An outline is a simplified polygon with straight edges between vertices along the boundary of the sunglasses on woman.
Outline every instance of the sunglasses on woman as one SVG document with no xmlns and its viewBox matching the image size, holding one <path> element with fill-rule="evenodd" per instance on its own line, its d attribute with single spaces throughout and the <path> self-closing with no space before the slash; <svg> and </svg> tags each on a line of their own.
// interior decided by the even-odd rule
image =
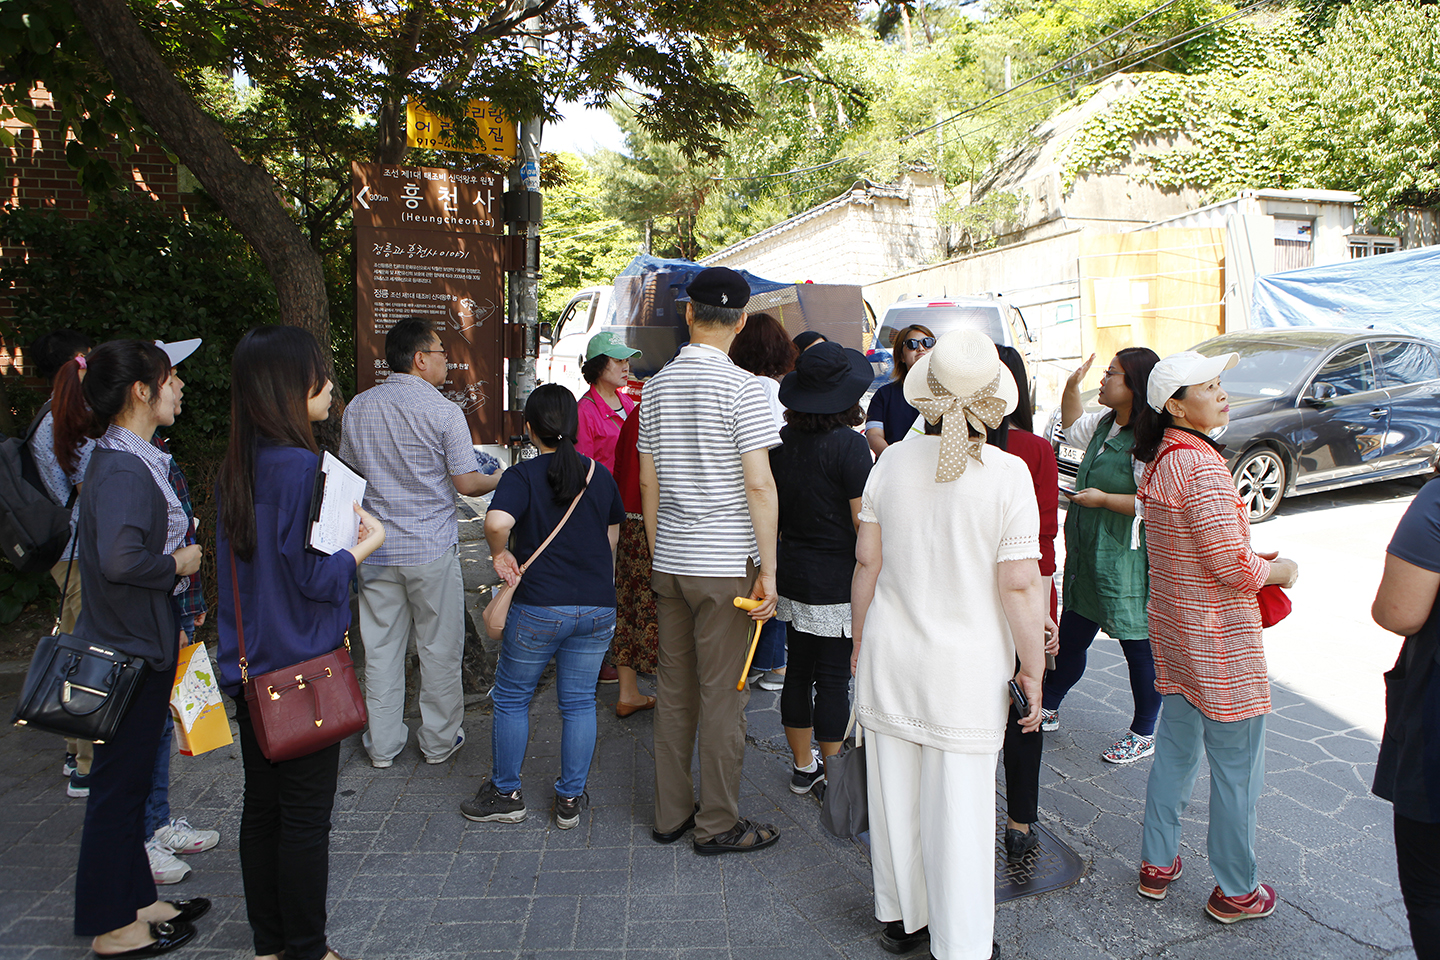
<svg viewBox="0 0 1440 960">
<path fill-rule="evenodd" d="M 913 350 L 923 349 L 930 349 L 934 347 L 936 341 L 934 337 L 926 337 L 920 338 L 908 338 L 902 341 L 902 345 Z"/>
</svg>

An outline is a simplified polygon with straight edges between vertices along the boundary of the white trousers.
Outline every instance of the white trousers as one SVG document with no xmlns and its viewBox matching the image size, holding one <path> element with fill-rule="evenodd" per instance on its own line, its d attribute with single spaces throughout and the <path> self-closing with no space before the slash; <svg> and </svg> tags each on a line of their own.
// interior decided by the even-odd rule
<svg viewBox="0 0 1440 960">
<path fill-rule="evenodd" d="M 455 546 L 430 563 L 416 566 L 382 566 L 362 563 L 359 567 L 360 631 L 365 650 L 365 687 L 368 722 L 362 743 L 372 759 L 391 760 L 405 747 L 409 732 L 403 718 L 405 702 L 405 655 L 413 631 L 420 663 L 419 700 L 421 724 L 417 737 L 421 751 L 426 757 L 440 756 L 453 747 L 464 713 L 461 669 L 465 640 L 463 579 Z"/>
<path fill-rule="evenodd" d="M 902 920 L 907 933 L 929 926 L 931 955 L 937 960 L 984 960 L 991 956 L 993 940 L 996 794 L 995 775 L 998 753 L 960 754 L 866 731 L 867 786 L 876 918 L 882 922 Z"/>
</svg>

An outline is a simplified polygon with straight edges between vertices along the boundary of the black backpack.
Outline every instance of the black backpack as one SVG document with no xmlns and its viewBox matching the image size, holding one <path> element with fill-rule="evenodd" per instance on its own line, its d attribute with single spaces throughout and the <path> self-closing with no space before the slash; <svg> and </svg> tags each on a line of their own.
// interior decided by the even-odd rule
<svg viewBox="0 0 1440 960">
<path fill-rule="evenodd" d="M 27 442 L 51 407 L 47 401 L 21 437 L 0 437 L 0 553 L 22 573 L 32 573 L 49 569 L 60 559 L 70 538 L 70 519 L 76 491 L 72 489 L 68 504 L 61 506 L 48 495 Z"/>
</svg>

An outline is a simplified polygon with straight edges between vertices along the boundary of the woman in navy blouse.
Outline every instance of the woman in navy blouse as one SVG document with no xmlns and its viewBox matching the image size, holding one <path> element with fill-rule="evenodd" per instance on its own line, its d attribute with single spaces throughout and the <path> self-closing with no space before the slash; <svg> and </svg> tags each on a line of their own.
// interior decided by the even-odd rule
<svg viewBox="0 0 1440 960">
<path fill-rule="evenodd" d="M 76 559 L 85 599 L 75 626 L 76 636 L 144 659 L 149 667 L 115 735 L 95 749 L 76 880 L 75 934 L 92 937 L 92 948 L 98 956 L 153 957 L 182 945 L 194 937 L 193 921 L 210 908 L 209 900 L 159 901 L 145 848 L 144 805 L 151 788 L 159 742 L 167 713 L 180 637 L 174 595 L 199 568 L 202 547 L 183 543 L 190 524 L 168 480 L 169 458 L 150 443 L 157 428 L 174 424 L 183 386 L 164 351 L 150 342 L 125 340 L 105 343 L 84 359 L 83 397 L 91 415 L 86 432 L 98 441 L 84 478 L 76 538 Z"/>
<path fill-rule="evenodd" d="M 235 698 L 245 780 L 239 849 L 247 910 L 254 940 L 254 954 L 261 960 L 340 960 L 325 941 L 329 830 L 338 774 L 339 743 L 298 758 L 271 764 L 259 748 L 242 691 L 231 568 L 233 564 L 245 629 L 248 672 L 255 676 L 327 653 L 341 644 L 350 621 L 349 593 L 356 566 L 384 542 L 384 528 L 357 504 L 359 544 L 327 556 L 307 552 L 308 510 L 320 455 L 310 425 L 329 417 L 332 387 L 318 343 L 310 333 L 287 325 L 252 329 L 238 345 L 232 363 L 231 434 L 217 485 L 219 514 L 217 537 L 219 631 L 218 662 L 222 690 Z"/>
</svg>

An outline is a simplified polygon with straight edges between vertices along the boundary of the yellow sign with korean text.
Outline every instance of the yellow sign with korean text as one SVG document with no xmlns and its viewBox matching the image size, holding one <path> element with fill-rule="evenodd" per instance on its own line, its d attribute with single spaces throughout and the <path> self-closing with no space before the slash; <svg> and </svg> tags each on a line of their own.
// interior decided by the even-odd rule
<svg viewBox="0 0 1440 960">
<path fill-rule="evenodd" d="M 474 142 L 456 141 L 458 135 L 453 122 L 428 110 L 419 102 L 411 99 L 407 104 L 406 127 L 406 143 L 409 147 L 500 156 L 514 158 L 517 152 L 517 126 L 496 106 L 486 101 L 470 100 L 465 114 L 476 123 L 477 133 Z"/>
</svg>

